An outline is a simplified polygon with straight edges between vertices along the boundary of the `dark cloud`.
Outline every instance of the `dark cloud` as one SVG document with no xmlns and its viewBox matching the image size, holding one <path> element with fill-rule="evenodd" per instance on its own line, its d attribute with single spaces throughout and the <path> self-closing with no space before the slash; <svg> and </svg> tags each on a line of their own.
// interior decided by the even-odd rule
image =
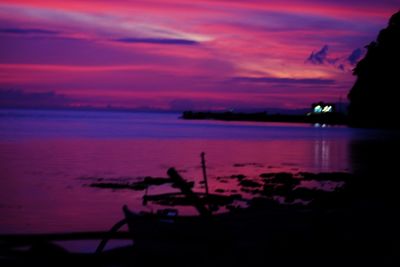
<svg viewBox="0 0 400 267">
<path fill-rule="evenodd" d="M 120 38 L 113 41 L 128 43 L 144 43 L 157 44 L 176 45 L 194 45 L 198 44 L 198 42 L 193 40 L 185 39 L 177 39 L 159 38 Z"/>
<path fill-rule="evenodd" d="M 56 35 L 60 33 L 56 31 L 47 30 L 43 29 L 31 28 L 2 28 L 4 29 L 0 29 L 0 33 L 16 34 L 25 35 L 37 34 L 44 35 Z"/>
<path fill-rule="evenodd" d="M 325 64 L 334 66 L 343 71 L 344 71 L 349 68 L 349 64 L 354 65 L 357 63 L 364 53 L 362 49 L 358 48 L 356 49 L 347 57 L 334 58 L 330 57 L 329 51 L 329 47 L 328 45 L 324 45 L 319 51 L 313 51 L 306 61 L 307 62 L 317 65 L 323 65 Z"/>
<path fill-rule="evenodd" d="M 326 60 L 328 60 L 328 52 L 329 48 L 328 45 L 324 45 L 319 51 L 315 52 L 314 50 L 308 58 L 307 61 L 308 62 L 319 65 L 324 64 L 327 62 L 330 63 Z"/>
<path fill-rule="evenodd" d="M 335 84 L 335 80 L 330 79 L 310 78 L 297 79 L 287 78 L 262 77 L 257 78 L 253 77 L 236 77 L 232 79 L 235 81 L 245 82 L 256 83 L 271 83 L 292 84 L 312 84 L 314 85 L 319 84 L 328 85 Z"/>
<path fill-rule="evenodd" d="M 48 108 L 51 107 L 65 107 L 73 101 L 62 95 L 57 94 L 53 92 L 35 92 L 29 93 L 22 90 L 6 89 L 0 89 L 0 107 L 19 107 L 17 108 L 44 107 Z"/>
<path fill-rule="evenodd" d="M 350 64 L 355 65 L 359 60 L 362 56 L 363 54 L 363 50 L 360 48 L 355 49 L 350 55 L 349 55 L 347 59 Z"/>
</svg>

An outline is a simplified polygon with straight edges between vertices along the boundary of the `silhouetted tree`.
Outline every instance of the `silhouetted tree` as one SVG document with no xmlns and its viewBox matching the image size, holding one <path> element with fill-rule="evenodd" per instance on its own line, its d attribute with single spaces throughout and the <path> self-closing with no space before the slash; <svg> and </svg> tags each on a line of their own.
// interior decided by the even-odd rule
<svg viewBox="0 0 400 267">
<path fill-rule="evenodd" d="M 390 17 L 388 25 L 385 29 L 381 30 L 376 41 L 366 46 L 368 50 L 364 58 L 358 63 L 353 72 L 357 77 L 356 81 L 348 96 L 350 101 L 349 110 L 350 125 L 357 127 L 371 127 L 400 128 L 400 110 L 399 99 L 397 96 L 400 91 L 400 11 Z"/>
</svg>

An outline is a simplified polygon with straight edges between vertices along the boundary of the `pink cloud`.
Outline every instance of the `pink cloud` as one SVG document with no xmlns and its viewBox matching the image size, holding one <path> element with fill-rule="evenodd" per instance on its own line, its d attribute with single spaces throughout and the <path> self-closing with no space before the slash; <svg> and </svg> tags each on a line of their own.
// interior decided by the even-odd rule
<svg viewBox="0 0 400 267">
<path fill-rule="evenodd" d="M 325 45 L 329 46 L 330 57 L 347 60 L 350 54 L 374 39 L 379 29 L 385 25 L 390 15 L 398 5 L 395 1 L 337 1 L 213 1 L 209 0 L 190 2 L 181 0 L 161 1 L 53 1 L 4 0 L 0 5 L 0 41 L 0 87 L 20 88 L 27 91 L 54 91 L 73 96 L 76 102 L 97 105 L 109 101 L 126 105 L 143 104 L 168 108 L 175 101 L 194 101 L 193 105 L 222 107 L 243 106 L 280 106 L 301 107 L 312 101 L 336 99 L 346 95 L 354 79 L 347 68 L 345 72 L 324 64 L 316 65 L 305 63 L 310 54 Z M 334 83 L 321 85 L 314 84 L 288 83 L 307 79 L 336 81 Z M 276 81 L 272 83 L 247 83 L 231 80 L 235 77 Z M 206 105 L 207 99 L 214 104 Z"/>
</svg>

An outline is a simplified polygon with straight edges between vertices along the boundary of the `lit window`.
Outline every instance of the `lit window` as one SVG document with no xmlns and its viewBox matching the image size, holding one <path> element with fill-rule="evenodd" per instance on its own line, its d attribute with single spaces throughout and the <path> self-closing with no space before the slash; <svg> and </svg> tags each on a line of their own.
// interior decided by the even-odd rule
<svg viewBox="0 0 400 267">
<path fill-rule="evenodd" d="M 325 106 L 322 110 L 322 112 L 326 113 L 327 112 L 332 112 L 332 106 L 326 105 L 328 106 Z"/>
<path fill-rule="evenodd" d="M 314 107 L 314 112 L 317 113 L 321 113 L 322 111 L 322 107 L 319 105 L 318 105 Z"/>
</svg>

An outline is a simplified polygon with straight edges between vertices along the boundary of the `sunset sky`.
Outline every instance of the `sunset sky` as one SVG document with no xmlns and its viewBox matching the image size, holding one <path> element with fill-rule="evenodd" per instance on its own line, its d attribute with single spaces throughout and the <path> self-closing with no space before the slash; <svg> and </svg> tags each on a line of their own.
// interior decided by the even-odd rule
<svg viewBox="0 0 400 267">
<path fill-rule="evenodd" d="M 338 102 L 340 98 L 344 101 L 355 79 L 351 72 L 354 65 L 365 53 L 364 46 L 375 39 L 380 29 L 386 27 L 388 18 L 400 8 L 398 0 L 362 0 L 290 1 L 274 0 L 270 1 L 202 0 L 158 0 L 116 1 L 98 0 L 83 1 L 29 0 L 0 0 L 0 107 L 75 107 L 88 106 L 170 110 L 203 109 L 261 109 L 269 107 L 291 109 L 308 107 L 313 102 L 321 100 Z"/>
</svg>

